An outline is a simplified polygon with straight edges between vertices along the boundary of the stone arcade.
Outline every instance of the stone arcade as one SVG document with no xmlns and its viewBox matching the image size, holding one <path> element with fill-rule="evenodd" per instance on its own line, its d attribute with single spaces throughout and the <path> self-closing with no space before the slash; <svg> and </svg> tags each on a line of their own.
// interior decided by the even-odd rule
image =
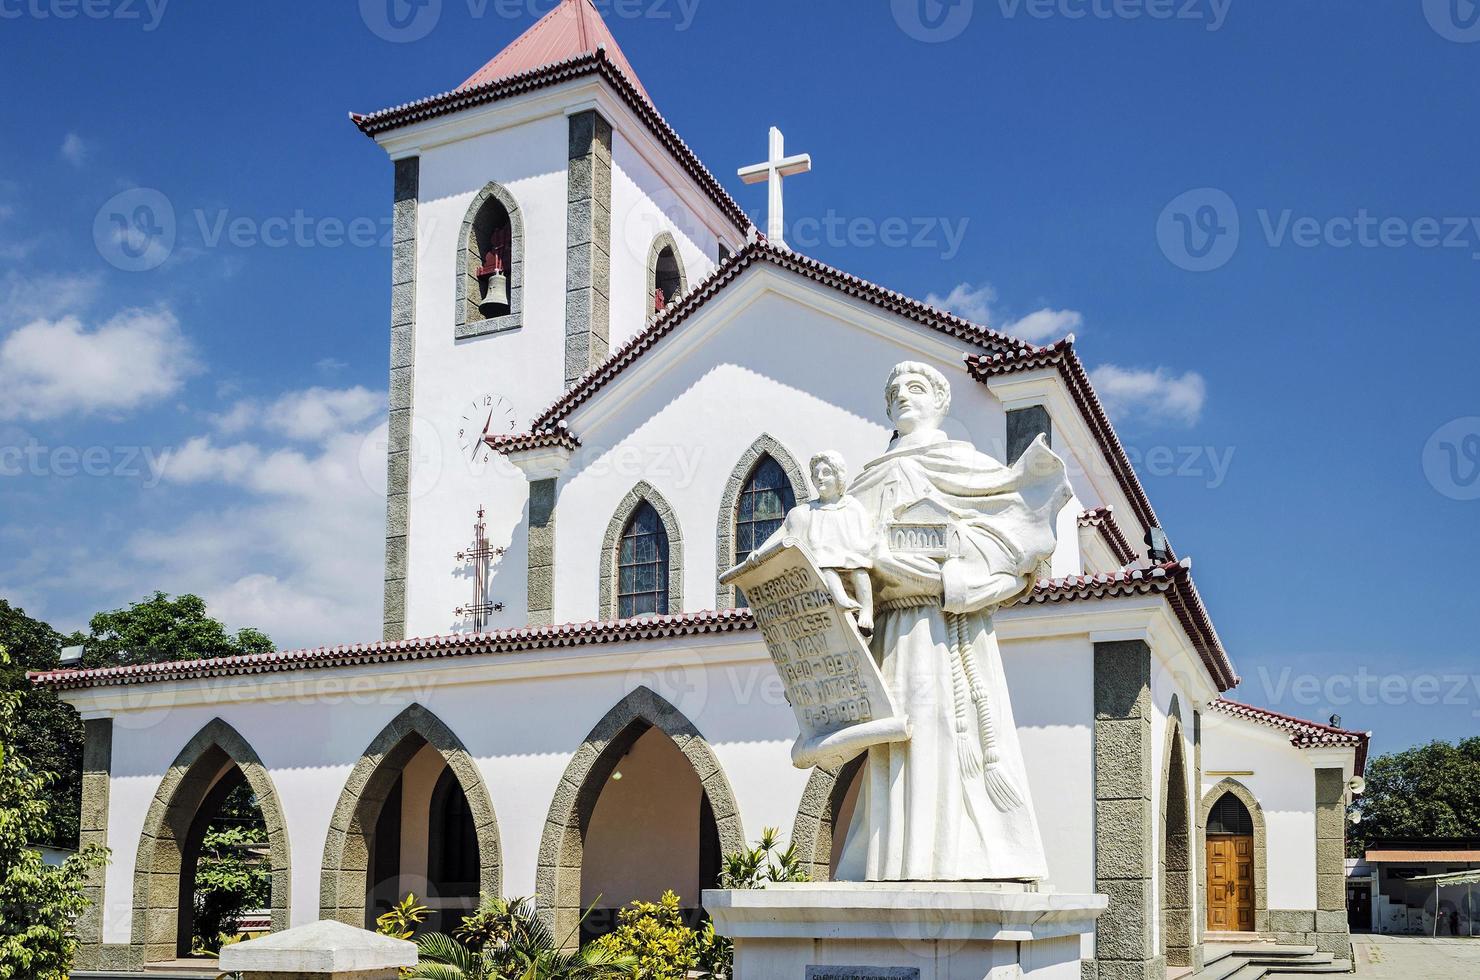
<svg viewBox="0 0 1480 980">
<path fill-rule="evenodd" d="M 112 848 L 112 863 L 90 884 L 95 906 L 79 923 L 83 968 L 134 972 L 188 952 L 188 911 L 199 832 L 226 779 L 250 784 L 268 825 L 275 929 L 329 918 L 360 926 L 412 890 L 449 925 L 485 891 L 530 895 L 563 931 L 600 895 L 588 934 L 625 901 L 674 888 L 694 917 L 725 853 L 777 826 L 799 847 L 817 883 L 835 878 L 877 749 L 806 771 L 791 765 L 798 726 L 760 629 L 724 572 L 742 562 L 814 494 L 804 464 L 825 449 L 860 464 L 884 453 L 893 427 L 880 408 L 879 383 L 898 362 L 919 362 L 946 380 L 954 397 L 941 429 L 1009 467 L 1038 445 L 1065 463 L 1068 499 L 1053 519 L 1051 554 L 989 618 L 1016 736 L 1010 768 L 1036 813 L 1046 878 L 990 899 L 992 935 L 1035 939 L 1013 925 L 1035 901 L 1046 956 L 1013 964 L 1034 975 L 1145 979 L 1201 962 L 1208 940 L 1255 933 L 1349 957 L 1343 878 L 1344 807 L 1365 761 L 1367 736 L 1230 701 L 1239 678 L 1180 555 L 1145 556 L 1132 545 L 1162 527 L 1068 339 L 1041 348 L 1018 341 L 816 262 L 762 235 L 661 115 L 589 0 L 567 0 L 455 90 L 352 120 L 391 157 L 394 224 L 384 635 L 380 642 L 223 660 L 40 675 L 86 719 L 83 838 Z M 488 633 L 470 631 L 466 567 L 454 561 L 481 506 L 496 560 L 478 602 L 504 602 Z M 715 918 L 741 935 L 786 891 L 715 901 Z M 982 883 L 895 883 L 937 912 Z M 832 917 L 858 916 L 857 882 L 816 885 Z M 899 539 L 935 548 L 930 513 L 910 513 L 922 529 Z M 820 947 L 795 954 L 793 977 L 819 962 Z M 1101 894 L 1104 910 L 1068 900 Z"/>
</svg>

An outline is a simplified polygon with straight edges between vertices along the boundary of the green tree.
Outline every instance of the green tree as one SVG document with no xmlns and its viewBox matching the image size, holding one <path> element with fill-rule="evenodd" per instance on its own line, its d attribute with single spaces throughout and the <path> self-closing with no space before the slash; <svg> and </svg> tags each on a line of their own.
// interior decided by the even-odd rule
<svg viewBox="0 0 1480 980">
<path fill-rule="evenodd" d="M 221 622 L 207 615 L 205 602 L 198 596 L 185 594 L 173 599 L 163 592 L 155 592 L 152 596 L 122 609 L 97 614 L 90 621 L 90 631 L 85 640 L 84 666 L 92 667 L 179 661 L 271 652 L 274 644 L 266 634 L 248 627 L 230 635 Z"/>
<path fill-rule="evenodd" d="M 0 691 L 16 694 L 20 700 L 13 723 L 12 740 L 35 770 L 55 774 L 41 791 L 41 798 L 51 816 L 50 825 L 31 842 L 71 849 L 77 846 L 79 832 L 83 730 L 78 714 L 52 691 L 35 689 L 27 679 L 27 672 L 53 670 L 59 666 L 60 650 L 65 645 L 82 642 L 79 636 L 65 637 L 46 623 L 27 616 L 23 610 L 0 598 L 0 645 L 9 649 L 11 658 L 0 667 Z"/>
<path fill-rule="evenodd" d="M 1355 848 L 1363 848 L 1378 839 L 1480 838 L 1480 736 L 1453 744 L 1441 741 L 1381 756 L 1369 762 L 1366 772 L 1366 790 L 1354 805 L 1361 815 L 1361 822 L 1351 829 L 1349 837 Z"/>
<path fill-rule="evenodd" d="M 0 598 L 0 644 L 9 648 L 13 660 L 0 666 L 0 692 L 16 693 L 21 699 L 13 733 L 14 742 L 37 770 L 56 774 L 41 792 L 52 818 L 43 836 L 34 841 L 64 848 L 77 847 L 80 816 L 83 727 L 75 711 L 53 692 L 32 687 L 26 672 L 58 669 L 62 646 L 86 643 L 84 666 L 95 667 L 158 661 L 172 661 L 272 651 L 272 640 L 256 629 L 244 629 L 230 635 L 219 621 L 207 616 L 204 600 L 189 594 L 173 599 L 158 591 L 150 597 L 127 608 L 99 613 L 91 621 L 89 634 L 64 635 Z"/>
<path fill-rule="evenodd" d="M 271 871 L 263 856 L 268 848 L 265 823 L 248 786 L 244 784 L 232 791 L 205 831 L 196 868 L 194 900 L 194 946 L 206 952 L 217 953 L 223 940 L 237 933 L 243 912 L 268 907 L 271 895 Z"/>
<path fill-rule="evenodd" d="M 52 776 L 34 771 L 14 746 L 15 722 L 22 698 L 13 691 L 0 692 L 0 980 L 66 980 L 77 945 L 71 934 L 73 920 L 89 906 L 83 890 L 89 873 L 107 860 L 102 848 L 90 847 L 58 867 L 46 865 L 32 843 L 52 836 L 44 791 Z M 0 665 L 10 666 L 9 655 L 0 646 Z"/>
</svg>

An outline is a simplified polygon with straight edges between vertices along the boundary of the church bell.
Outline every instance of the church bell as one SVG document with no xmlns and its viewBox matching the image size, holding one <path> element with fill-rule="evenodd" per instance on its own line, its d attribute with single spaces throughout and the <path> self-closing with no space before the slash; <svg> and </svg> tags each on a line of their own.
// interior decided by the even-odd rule
<svg viewBox="0 0 1480 980">
<path fill-rule="evenodd" d="M 506 313 L 510 306 L 508 278 L 504 271 L 500 257 L 495 252 L 489 252 L 486 257 L 484 267 L 478 270 L 477 277 L 484 282 L 483 297 L 479 304 L 479 310 L 486 317 L 490 318 Z"/>
</svg>

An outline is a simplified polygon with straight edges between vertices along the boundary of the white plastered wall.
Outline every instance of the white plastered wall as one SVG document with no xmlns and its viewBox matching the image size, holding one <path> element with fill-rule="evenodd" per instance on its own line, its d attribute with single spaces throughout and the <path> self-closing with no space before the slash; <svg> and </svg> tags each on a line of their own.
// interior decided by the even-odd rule
<svg viewBox="0 0 1480 980">
<path fill-rule="evenodd" d="M 586 84 L 527 102 L 512 100 L 485 115 L 469 135 L 420 148 L 413 437 L 407 595 L 407 636 L 447 634 L 463 624 L 453 611 L 472 597 L 466 566 L 453 556 L 471 543 L 475 511 L 485 506 L 489 543 L 509 549 L 494 569 L 489 596 L 507 605 L 494 624 L 500 627 L 524 626 L 527 565 L 526 480 L 502 456 L 475 461 L 459 446 L 458 432 L 474 400 L 491 393 L 513 405 L 514 431 L 523 432 L 564 390 L 569 122 L 561 104 L 584 104 L 600 87 Z M 720 244 L 713 213 L 701 218 L 689 203 L 696 192 L 689 179 L 624 108 L 605 95 L 596 107 L 614 123 L 613 145 L 610 338 L 613 349 L 643 328 L 648 254 L 654 237 L 666 230 L 677 240 L 691 287 L 715 269 Z M 471 202 L 491 180 L 500 183 L 517 202 L 523 224 L 523 308 L 520 329 L 460 341 L 455 339 L 455 281 L 463 259 L 462 226 Z M 384 465 L 379 447 L 368 447 L 361 464 L 372 470 Z M 723 230 L 734 241 L 740 234 L 731 227 Z"/>
<path fill-rule="evenodd" d="M 1261 806 L 1267 828 L 1268 907 L 1272 910 L 1311 910 L 1316 908 L 1316 850 L 1314 769 L 1307 754 L 1291 745 L 1288 736 L 1265 726 L 1210 711 L 1203 714 L 1203 794 L 1225 778 L 1235 779 L 1249 789 Z M 1219 774 L 1228 772 L 1241 773 L 1228 777 Z"/>
<path fill-rule="evenodd" d="M 947 428 L 951 435 L 988 446 L 1001 441 L 1006 419 L 992 396 L 949 359 L 952 347 L 935 356 L 875 330 L 884 314 L 850 305 L 820 309 L 762 287 L 762 276 L 790 274 L 756 270 L 732 290 L 751 290 L 719 299 L 614 382 L 571 422 L 584 444 L 574 466 L 561 477 L 556 514 L 556 621 L 577 622 L 599 617 L 600 546 L 618 504 L 640 479 L 654 486 L 675 510 L 683 538 L 683 610 L 710 609 L 715 604 L 715 536 L 725 484 L 738 460 L 761 434 L 772 435 L 804 466 L 811 455 L 826 448 L 841 451 L 853 473 L 885 449 L 890 433 L 881 389 L 889 371 L 900 359 L 920 359 L 934 364 L 952 380 L 954 400 Z M 687 346 L 677 344 L 684 331 L 702 333 Z M 873 322 L 873 330 L 860 329 L 852 317 Z M 1071 534 L 1065 547 L 1078 548 Z"/>
</svg>

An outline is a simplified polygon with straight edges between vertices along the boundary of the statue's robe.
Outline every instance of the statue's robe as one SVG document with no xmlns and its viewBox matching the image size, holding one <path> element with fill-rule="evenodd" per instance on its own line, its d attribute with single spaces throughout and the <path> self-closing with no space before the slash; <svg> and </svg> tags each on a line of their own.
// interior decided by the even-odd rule
<svg viewBox="0 0 1480 980">
<path fill-rule="evenodd" d="M 1046 866 L 991 613 L 1029 592 L 1054 548 L 1056 516 L 1071 496 L 1063 464 L 1040 437 L 1014 466 L 1007 467 L 964 442 L 948 441 L 942 433 L 936 443 L 887 453 L 866 466 L 849 491 L 883 522 L 902 507 L 929 495 L 949 507 L 962 528 L 962 556 L 943 564 L 923 558 L 875 563 L 876 627 L 871 647 L 887 684 L 912 724 L 910 740 L 870 747 L 862 773 L 860 791 L 837 871 L 840 880 L 1034 880 L 1046 877 Z M 989 768 L 1016 791 L 988 790 Z M 972 676 L 976 697 L 963 688 L 961 663 Z"/>
</svg>

